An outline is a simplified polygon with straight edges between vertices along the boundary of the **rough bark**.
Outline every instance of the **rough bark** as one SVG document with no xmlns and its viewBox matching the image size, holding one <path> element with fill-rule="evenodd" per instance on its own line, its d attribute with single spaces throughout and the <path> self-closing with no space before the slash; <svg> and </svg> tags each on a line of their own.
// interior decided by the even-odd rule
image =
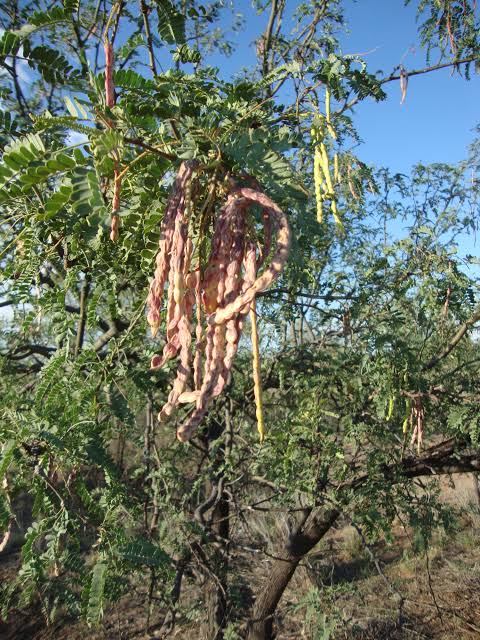
<svg viewBox="0 0 480 640">
<path fill-rule="evenodd" d="M 273 636 L 273 617 L 277 606 L 300 561 L 327 533 L 340 515 L 340 511 L 335 509 L 329 510 L 318 509 L 311 514 L 304 527 L 291 538 L 278 559 L 274 562 L 271 570 L 257 596 L 248 626 L 247 640 L 271 640 Z M 476 472 L 480 471 L 480 452 L 465 453 L 465 443 L 459 443 L 453 438 L 430 448 L 420 457 L 411 457 L 384 467 L 383 472 L 386 482 L 394 484 L 408 478 L 455 473 Z M 357 491 L 368 482 L 368 473 L 352 480 L 348 486 L 344 486 L 341 494 L 347 495 L 350 490 Z"/>
<path fill-rule="evenodd" d="M 205 640 L 223 640 L 224 636 L 224 630 L 226 626 L 228 612 L 227 589 L 228 558 L 224 549 L 215 551 L 213 561 L 215 576 L 210 578 L 207 584 L 205 596 L 205 605 L 207 612 L 207 620 L 205 630 Z M 212 532 L 223 539 L 227 540 L 229 533 L 228 517 L 229 513 L 229 505 L 224 492 L 212 513 Z"/>
<path fill-rule="evenodd" d="M 473 476 L 474 489 L 476 498 L 477 507 L 480 508 L 480 476 L 478 473 L 474 473 Z"/>
<path fill-rule="evenodd" d="M 305 527 L 291 538 L 285 547 L 281 557 L 275 561 L 267 583 L 266 588 L 262 589 L 256 599 L 248 629 L 248 640 L 268 640 L 272 638 L 273 624 L 273 615 L 284 591 L 302 558 L 317 544 L 330 529 L 341 513 L 337 509 L 319 510 L 311 515 Z"/>
<path fill-rule="evenodd" d="M 211 497 L 204 502 L 204 506 L 213 507 L 207 524 L 204 520 L 204 514 L 207 510 L 197 510 L 197 518 L 216 539 L 215 549 L 209 560 L 210 574 L 206 585 L 205 594 L 206 621 L 201 636 L 205 640 L 223 640 L 228 620 L 228 570 L 229 536 L 230 532 L 229 521 L 229 514 L 230 510 L 228 498 L 223 487 L 224 478 L 223 473 L 223 466 L 230 453 L 232 436 L 229 411 L 227 411 L 225 424 L 218 424 L 211 429 L 209 440 L 216 440 L 226 428 L 226 434 L 225 444 L 218 447 L 214 464 L 214 474 L 212 480 L 206 483 L 206 495 Z"/>
</svg>

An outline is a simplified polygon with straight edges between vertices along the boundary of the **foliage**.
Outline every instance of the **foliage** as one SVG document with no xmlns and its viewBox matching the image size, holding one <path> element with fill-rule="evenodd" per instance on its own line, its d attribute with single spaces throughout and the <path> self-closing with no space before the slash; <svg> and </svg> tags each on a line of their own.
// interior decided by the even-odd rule
<svg viewBox="0 0 480 640">
<path fill-rule="evenodd" d="M 358 156 L 353 104 L 387 99 L 382 86 L 389 78 L 371 72 L 362 57 L 342 54 L 336 35 L 346 19 L 341 1 L 297 3 L 295 16 L 272 12 L 274 26 L 257 39 L 258 67 L 227 79 L 208 63 L 211 50 L 228 51 L 230 44 L 218 37 L 230 3 L 156 0 L 143 12 L 134 4 L 114 4 L 37 1 L 0 9 L 5 29 L 0 44 L 0 111 L 1 306 L 7 308 L 0 332 L 0 477 L 4 488 L 0 504 L 0 534 L 22 501 L 29 502 L 27 522 L 16 521 L 24 534 L 18 575 L 1 589 L 3 614 L 39 601 L 47 621 L 65 612 L 98 625 L 109 601 L 121 597 L 136 580 L 148 584 L 147 608 L 159 607 L 164 623 L 186 628 L 196 600 L 181 603 L 182 582 L 234 598 L 234 585 L 251 596 L 257 554 L 270 559 L 286 548 L 303 512 L 334 506 L 358 524 L 368 540 L 392 537 L 398 520 L 414 526 L 419 549 L 426 544 L 435 526 L 450 527 L 452 514 L 439 503 L 435 484 L 419 494 L 415 478 L 398 472 L 404 460 L 419 455 L 411 445 L 412 409 L 419 400 L 425 413 L 425 446 L 452 438 L 464 454 L 478 451 L 479 344 L 471 328 L 478 321 L 479 283 L 476 257 L 467 264 L 457 252 L 463 237 L 477 230 L 478 184 L 470 174 L 479 168 L 477 144 L 464 164 L 417 165 L 409 176 L 367 166 Z M 171 389 L 172 367 L 150 372 L 150 358 L 163 345 L 148 338 L 144 307 L 158 244 L 159 227 L 174 174 L 184 158 L 199 162 L 199 192 L 193 200 L 197 212 L 207 210 L 209 188 L 220 202 L 226 174 L 254 178 L 287 213 L 295 236 L 287 269 L 275 287 L 259 296 L 267 438 L 261 447 L 256 438 L 249 339 L 241 343 L 234 375 L 223 399 L 213 405 L 201 434 L 188 447 L 175 441 L 175 422 L 159 425 L 154 416 Z M 429 18 L 419 30 L 425 46 L 453 63 L 478 54 L 478 26 L 469 3 L 447 2 L 440 22 L 437 2 L 422 1 L 417 8 Z M 311 128 L 325 113 L 325 87 L 332 95 L 330 134 L 323 142 L 330 162 L 338 161 L 335 197 L 344 232 L 327 216 L 316 222 Z M 312 637 L 333 637 L 336 621 L 325 618 L 319 592 L 311 592 L 298 606 L 307 610 Z M 109 19 L 116 58 L 114 107 L 105 106 L 103 32 Z M 250 615 L 243 595 L 224 619 L 226 637 L 233 637 Z M 121 167 L 120 239 L 109 241 L 114 178 Z M 266 23 L 273 3 L 253 3 Z M 463 325 L 466 334 L 445 354 L 445 348 Z"/>
</svg>

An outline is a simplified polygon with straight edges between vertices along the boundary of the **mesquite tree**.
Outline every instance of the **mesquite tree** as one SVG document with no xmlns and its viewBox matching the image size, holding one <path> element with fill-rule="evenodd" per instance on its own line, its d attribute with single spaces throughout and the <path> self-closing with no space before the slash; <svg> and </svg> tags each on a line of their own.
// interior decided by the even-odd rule
<svg viewBox="0 0 480 640">
<path fill-rule="evenodd" d="M 384 83 L 397 81 L 402 101 L 408 101 L 408 78 L 446 66 L 466 76 L 479 56 L 478 11 L 471 1 L 419 2 L 421 38 L 429 56 L 425 69 L 370 72 L 361 56 L 343 55 L 335 35 L 346 19 L 340 0 L 253 2 L 266 23 L 256 42 L 257 67 L 225 81 L 207 60 L 234 50 L 219 29 L 233 17 L 225 1 L 163 0 L 134 2 L 41 1 L 1 5 L 0 226 L 2 328 L 0 336 L 1 389 L 0 526 L 2 552 L 21 547 L 18 574 L 1 589 L 3 615 L 39 601 L 47 624 L 64 612 L 98 625 L 106 605 L 147 575 L 147 622 L 165 635 L 172 631 L 209 637 L 271 638 L 277 606 L 299 562 L 339 520 L 348 517 L 370 539 L 389 534 L 398 518 L 414 527 L 425 545 L 434 526 L 447 526 L 450 516 L 430 489 L 428 501 L 416 493 L 417 477 L 480 470 L 477 366 L 480 354 L 472 329 L 480 318 L 477 275 L 455 255 L 460 237 L 476 229 L 478 146 L 461 165 L 417 166 L 409 177 L 369 168 L 356 153 L 355 105 L 362 100 L 385 100 Z M 199 588 L 207 607 L 195 605 Z"/>
</svg>

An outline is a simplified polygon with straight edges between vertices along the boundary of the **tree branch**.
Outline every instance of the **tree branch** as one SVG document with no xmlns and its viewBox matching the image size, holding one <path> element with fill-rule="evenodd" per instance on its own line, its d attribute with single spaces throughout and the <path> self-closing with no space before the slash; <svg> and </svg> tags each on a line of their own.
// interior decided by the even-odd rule
<svg viewBox="0 0 480 640">
<path fill-rule="evenodd" d="M 145 0 L 140 0 L 140 8 L 143 18 L 145 33 L 147 41 L 147 45 L 149 57 L 149 61 L 150 67 L 154 76 L 157 76 L 157 71 L 154 52 L 153 46 L 153 42 L 150 27 L 148 16 L 149 12 L 149 7 L 147 7 Z"/>
<path fill-rule="evenodd" d="M 466 333 L 469 328 L 470 327 L 480 320 L 480 307 L 464 324 L 460 326 L 456 333 L 443 350 L 437 355 L 433 357 L 426 363 L 422 369 L 424 371 L 428 371 L 434 367 L 443 359 L 448 356 L 459 343 Z"/>
<path fill-rule="evenodd" d="M 326 534 L 340 516 L 342 498 L 340 494 L 338 507 L 328 509 L 321 507 L 315 510 L 307 521 L 305 528 L 297 532 L 288 539 L 283 550 L 278 553 L 269 575 L 261 586 L 253 610 L 248 629 L 248 640 L 271 640 L 273 628 L 273 618 L 276 608 L 300 561 Z M 472 454 L 466 453 L 465 443 L 459 443 L 453 438 L 430 448 L 419 458 L 413 457 L 383 467 L 382 474 L 389 483 L 394 484 L 406 479 L 443 474 L 473 472 L 480 470 L 480 450 Z M 348 498 L 352 491 L 357 491 L 368 482 L 369 474 L 364 474 L 339 488 L 339 493 Z"/>
</svg>

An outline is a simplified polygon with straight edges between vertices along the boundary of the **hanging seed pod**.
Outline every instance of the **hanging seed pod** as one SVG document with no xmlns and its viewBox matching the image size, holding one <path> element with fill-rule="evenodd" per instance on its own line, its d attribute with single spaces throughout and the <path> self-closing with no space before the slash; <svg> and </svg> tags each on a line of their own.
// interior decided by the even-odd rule
<svg viewBox="0 0 480 640">
<path fill-rule="evenodd" d="M 232 245 L 230 251 L 230 261 L 226 268 L 225 289 L 222 304 L 227 304 L 235 299 L 240 293 L 242 284 L 241 269 L 244 252 L 245 238 L 245 207 L 240 205 L 235 210 L 235 215 L 232 221 L 233 228 L 232 237 Z M 229 380 L 231 367 L 238 347 L 238 343 L 240 336 L 238 322 L 239 318 L 235 317 L 230 319 L 225 326 L 225 351 L 223 365 L 216 384 L 212 392 L 213 397 L 220 395 Z"/>
<path fill-rule="evenodd" d="M 334 155 L 334 180 L 336 184 L 340 184 L 342 179 L 341 172 L 340 174 L 339 161 L 338 155 L 336 152 Z"/>
<path fill-rule="evenodd" d="M 215 226 L 211 252 L 207 268 L 205 272 L 203 301 L 207 311 L 214 310 L 231 298 L 232 294 L 236 295 L 238 287 L 238 275 L 242 257 L 244 216 L 236 196 L 230 195 L 225 206 L 221 211 Z M 206 357 L 204 373 L 202 384 L 196 399 L 196 408 L 189 420 L 189 429 L 195 429 L 199 425 L 205 414 L 212 399 L 221 393 L 225 384 L 224 367 L 225 348 L 227 331 L 225 324 L 209 325 L 206 336 Z M 176 434 L 181 439 L 182 427 Z"/>
<path fill-rule="evenodd" d="M 337 140 L 337 135 L 331 123 L 331 93 L 328 87 L 326 87 L 325 100 L 325 116 L 327 129 L 332 139 Z"/>
<path fill-rule="evenodd" d="M 198 269 L 195 273 L 195 289 L 196 321 L 195 335 L 196 341 L 194 363 L 194 387 L 196 391 L 200 391 L 202 380 L 202 355 L 205 348 L 205 342 L 203 333 L 202 318 L 201 287 L 200 271 Z"/>
<path fill-rule="evenodd" d="M 266 288 L 280 274 L 287 258 L 290 241 L 290 231 L 285 215 L 266 195 L 257 188 L 237 188 L 232 179 L 230 186 L 232 190 L 216 218 L 208 262 L 203 277 L 198 266 L 191 272 L 193 243 L 189 235 L 189 220 L 192 214 L 190 187 L 194 163 L 184 163 L 181 167 L 170 196 L 162 225 L 154 277 L 150 286 L 147 318 L 154 336 L 160 327 L 160 311 L 165 285 L 168 277 L 166 340 L 162 355 L 153 356 L 151 366 L 155 369 L 164 365 L 167 360 L 180 354 L 176 377 L 166 402 L 160 411 L 159 418 L 162 422 L 170 417 L 178 404 L 195 402 L 195 408 L 186 422 L 177 430 L 177 437 L 182 441 L 188 440 L 196 430 L 204 417 L 212 400 L 221 393 L 230 378 L 232 366 L 242 332 L 244 317 L 249 311 L 256 294 Z M 273 228 L 276 228 L 275 249 L 268 265 L 257 278 L 256 243 L 246 239 L 248 209 L 253 203 L 261 207 L 264 227 L 264 244 L 259 253 L 258 266 L 265 264 L 270 256 L 270 249 L 273 239 Z M 195 308 L 196 321 L 195 332 L 195 354 L 193 360 L 193 390 L 188 389 L 192 355 L 192 320 Z"/>
<path fill-rule="evenodd" d="M 251 304 L 250 315 L 252 331 L 253 374 L 254 382 L 254 392 L 256 409 L 257 427 L 261 444 L 263 443 L 265 436 L 265 431 L 263 405 L 263 396 L 261 380 L 261 369 L 259 343 L 257 320 L 256 304 L 254 299 Z"/>
<path fill-rule="evenodd" d="M 264 237 L 264 245 L 261 250 L 257 268 L 261 268 L 270 255 L 272 240 L 272 222 L 271 217 L 268 210 L 263 210 L 262 215 L 263 219 Z"/>
<path fill-rule="evenodd" d="M 191 311 L 191 304 L 190 307 L 190 314 L 187 303 L 188 299 L 191 295 L 192 278 L 189 274 L 185 276 L 189 269 L 192 250 L 192 241 L 188 238 L 186 243 L 185 260 L 182 266 L 183 271 L 182 276 L 176 278 L 177 286 L 174 292 L 174 298 L 176 305 L 176 310 L 179 316 L 176 326 L 177 332 L 175 345 L 180 344 L 180 359 L 177 371 L 177 375 L 167 401 L 160 412 L 158 417 L 159 421 L 164 421 L 170 417 L 178 403 L 180 396 L 184 390 L 190 371 L 190 362 L 191 356 L 190 349 L 192 340 L 190 323 L 189 319 Z M 185 281 L 185 290 L 181 287 Z"/>
<path fill-rule="evenodd" d="M 225 322 L 251 303 L 255 295 L 264 290 L 276 279 L 283 269 L 289 253 L 291 235 L 289 226 L 285 215 L 275 203 L 263 193 L 249 188 L 243 188 L 239 190 L 239 194 L 250 202 L 258 204 L 268 211 L 277 227 L 276 247 L 274 255 L 268 268 L 256 279 L 254 283 L 232 302 L 219 310 L 208 318 L 209 324 L 220 324 Z"/>
<path fill-rule="evenodd" d="M 168 201 L 164 218 L 162 222 L 160 231 L 159 250 L 156 257 L 156 267 L 154 277 L 151 283 L 147 303 L 149 309 L 147 317 L 147 320 L 151 328 L 152 336 L 155 337 L 158 331 L 160 324 L 160 312 L 163 295 L 164 286 L 169 273 L 173 236 L 175 231 L 175 221 L 178 213 L 184 205 L 184 195 L 187 183 L 191 181 L 195 165 L 194 163 L 182 163 L 179 170 Z"/>
<path fill-rule="evenodd" d="M 321 154 L 318 145 L 316 145 L 314 153 L 314 180 L 316 203 L 316 214 L 317 222 L 321 224 L 323 223 L 323 203 L 325 196 L 326 189 L 324 185 L 323 173 L 321 166 Z"/>
<path fill-rule="evenodd" d="M 400 79 L 401 99 L 400 104 L 403 104 L 406 98 L 408 83 L 408 74 L 406 70 L 403 65 L 400 65 Z"/>
</svg>

